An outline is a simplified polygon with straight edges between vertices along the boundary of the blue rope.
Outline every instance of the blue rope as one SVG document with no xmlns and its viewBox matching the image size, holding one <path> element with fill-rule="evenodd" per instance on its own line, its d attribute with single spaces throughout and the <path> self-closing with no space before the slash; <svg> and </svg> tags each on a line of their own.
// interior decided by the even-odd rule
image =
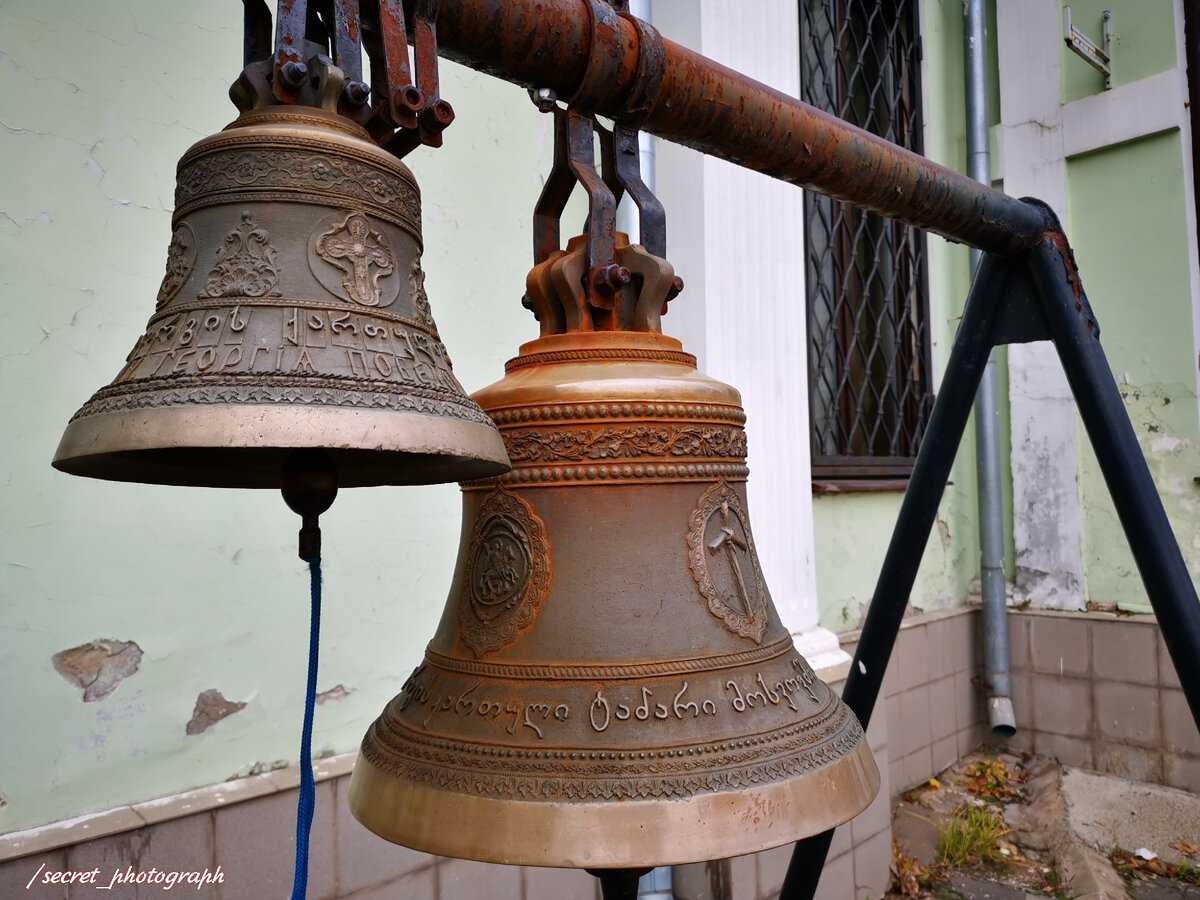
<svg viewBox="0 0 1200 900">
<path fill-rule="evenodd" d="M 308 561 L 310 569 L 311 616 L 308 670 L 304 717 L 301 741 L 301 779 L 297 813 L 295 869 L 292 900 L 305 900 L 308 874 L 309 837 L 315 808 L 315 787 L 311 756 L 311 741 L 317 678 L 322 578 L 319 553 Z"/>
</svg>

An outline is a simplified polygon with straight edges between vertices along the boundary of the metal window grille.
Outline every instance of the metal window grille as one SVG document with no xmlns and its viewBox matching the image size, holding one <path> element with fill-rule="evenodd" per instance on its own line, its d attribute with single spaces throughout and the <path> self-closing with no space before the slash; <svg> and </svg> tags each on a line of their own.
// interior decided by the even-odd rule
<svg viewBox="0 0 1200 900">
<path fill-rule="evenodd" d="M 925 238 L 923 232 L 836 200 L 806 191 L 805 208 L 810 384 L 814 478 L 906 476 L 910 471 L 931 404 Z M 916 0 L 800 0 L 802 98 L 810 104 L 916 152 L 922 152 L 920 112 L 920 53 Z"/>
</svg>

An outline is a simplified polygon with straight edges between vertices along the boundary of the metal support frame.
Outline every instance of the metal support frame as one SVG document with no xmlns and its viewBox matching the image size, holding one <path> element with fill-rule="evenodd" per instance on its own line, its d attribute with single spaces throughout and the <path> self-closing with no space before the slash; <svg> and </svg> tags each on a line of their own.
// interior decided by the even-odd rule
<svg viewBox="0 0 1200 900">
<path fill-rule="evenodd" d="M 1008 259 L 985 253 L 975 275 L 945 373 L 888 548 L 842 696 L 865 727 L 871 717 L 932 526 L 991 350 L 1000 344 L 1053 340 L 1132 551 L 1195 721 L 1200 728 L 1200 603 L 1099 341 L 1100 328 L 1088 302 L 1072 254 L 1055 216 L 1043 204 L 1029 201 L 1043 211 L 1045 226 L 1039 241 L 1022 257 Z M 797 843 L 780 896 L 782 900 L 804 900 L 814 895 L 833 833 L 829 831 Z"/>
</svg>

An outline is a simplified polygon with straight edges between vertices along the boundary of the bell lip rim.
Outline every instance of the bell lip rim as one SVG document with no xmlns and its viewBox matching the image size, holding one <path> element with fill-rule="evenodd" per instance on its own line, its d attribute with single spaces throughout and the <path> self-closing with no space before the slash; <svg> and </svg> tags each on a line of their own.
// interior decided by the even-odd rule
<svg viewBox="0 0 1200 900">
<path fill-rule="evenodd" d="M 250 404 L 223 406 L 215 404 L 116 410 L 71 419 L 64 431 L 51 462 L 52 467 L 67 474 L 110 481 L 178 485 L 278 489 L 278 481 L 251 477 L 230 480 L 162 477 L 151 479 L 125 476 L 121 465 L 106 473 L 103 461 L 128 461 L 162 451 L 164 458 L 172 451 L 242 451 L 267 453 L 314 447 L 334 452 L 441 457 L 461 461 L 460 471 L 448 470 L 431 478 L 420 477 L 419 472 L 436 470 L 404 467 L 397 460 L 396 471 L 413 477 L 342 481 L 343 487 L 445 483 L 502 475 L 512 468 L 501 436 L 493 424 L 404 410 Z M 329 434 L 362 434 L 361 440 L 330 444 Z M 269 438 L 251 440 L 252 431 L 269 432 Z M 187 434 L 203 440 L 183 440 Z"/>
<path fill-rule="evenodd" d="M 881 781 L 878 766 L 864 733 L 852 751 L 814 772 L 747 789 L 696 794 L 689 798 L 564 802 L 477 797 L 402 780 L 386 774 L 360 753 L 350 779 L 349 808 L 357 821 L 380 838 L 421 852 L 498 864 L 574 868 L 620 868 L 685 864 L 769 850 L 835 828 L 865 811 L 878 795 Z M 369 796 L 378 793 L 418 798 L 431 798 L 437 826 L 411 825 L 418 818 L 398 809 L 389 816 L 372 815 L 364 808 Z M 536 842 L 517 835 L 522 829 L 497 825 L 497 814 L 515 807 L 525 807 L 527 823 L 553 813 L 552 838 L 547 851 L 537 851 Z M 668 811 L 676 824 L 685 820 L 701 823 L 684 837 L 654 842 L 635 821 L 639 812 L 650 809 Z M 829 814 L 797 831 L 786 830 L 786 816 L 761 817 L 759 822 L 740 821 L 723 830 L 720 823 L 736 819 L 735 807 L 763 810 L 770 804 L 785 804 L 798 819 L 815 808 Z M 628 836 L 621 843 L 655 844 L 659 853 L 634 860 L 618 859 L 598 852 L 596 834 L 607 834 L 606 828 Z M 460 813 L 453 821 L 486 823 L 475 830 L 487 838 L 468 849 L 453 838 L 447 823 L 455 806 Z M 833 785 L 848 778 L 853 781 L 851 789 L 820 790 L 816 781 Z M 839 802 L 830 814 L 831 804 L 820 801 L 833 797 Z M 389 820 L 402 828 L 387 829 Z M 596 818 L 616 820 L 597 824 Z"/>
</svg>

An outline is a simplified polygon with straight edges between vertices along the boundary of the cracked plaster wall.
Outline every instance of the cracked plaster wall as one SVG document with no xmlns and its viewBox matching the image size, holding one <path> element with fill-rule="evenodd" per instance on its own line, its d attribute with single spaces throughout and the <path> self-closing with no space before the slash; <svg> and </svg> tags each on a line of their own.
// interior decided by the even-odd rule
<svg viewBox="0 0 1200 900">
<path fill-rule="evenodd" d="M 1191 200 L 1183 176 L 1184 163 L 1180 131 L 1169 131 L 1068 161 L 1071 233 L 1082 278 L 1101 326 L 1101 339 L 1153 478 L 1194 580 L 1200 584 L 1200 483 L 1200 421 L 1197 391 L 1198 360 L 1194 324 L 1200 313 L 1193 303 L 1189 261 L 1196 248 L 1189 241 L 1186 204 Z M 1080 424 L 1080 490 L 1084 525 L 1083 543 L 1087 597 L 1091 602 L 1141 612 L 1150 612 L 1149 602 L 1096 460 Z"/>
<path fill-rule="evenodd" d="M 225 93 L 241 67 L 241 4 L 235 0 L 185 5 L 148 0 L 88 4 L 64 0 L 8 0 L 0 9 L 0 266 L 0 406 L 5 424 L 0 434 L 0 677 L 7 686 L 0 749 L 6 804 L 0 807 L 0 833 L 225 780 L 235 774 L 298 759 L 307 648 L 308 573 L 294 552 L 298 521 L 274 492 L 237 492 L 100 482 L 58 474 L 48 465 L 68 417 L 97 389 L 113 379 L 149 316 L 163 272 L 177 159 L 192 142 L 225 126 L 236 114 Z M 550 157 L 548 124 L 520 89 L 443 62 L 443 93 L 459 113 L 441 151 L 419 150 L 408 158 L 424 191 L 425 267 L 433 311 L 462 383 L 471 391 L 497 379 L 519 343 L 537 336 L 536 323 L 519 306 L 530 255 L 529 219 Z M 319 690 L 335 692 L 315 713 L 314 753 L 350 751 L 419 658 L 444 604 L 457 545 L 461 504 L 455 486 L 344 491 L 323 518 L 325 592 Z M 80 687 L 54 671 L 53 655 L 107 636 L 135 642 L 143 652 L 138 671 L 97 702 L 82 703 Z M 200 693 L 213 688 L 247 706 L 194 736 L 184 733 Z"/>
</svg>

